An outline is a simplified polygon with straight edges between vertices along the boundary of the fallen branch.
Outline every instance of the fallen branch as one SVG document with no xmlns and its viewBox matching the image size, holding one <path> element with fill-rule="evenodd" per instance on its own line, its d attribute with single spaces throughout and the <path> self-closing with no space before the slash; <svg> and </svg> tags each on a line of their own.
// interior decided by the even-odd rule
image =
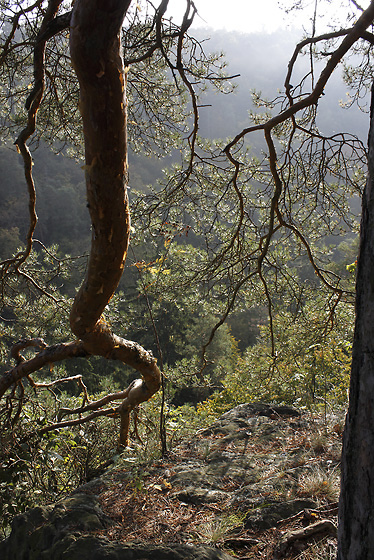
<svg viewBox="0 0 374 560">
<path fill-rule="evenodd" d="M 320 539 L 327 535 L 335 537 L 337 536 L 337 528 L 333 522 L 327 519 L 325 519 L 310 525 L 304 528 L 288 532 L 282 537 L 277 550 L 278 555 L 273 557 L 278 559 L 283 558 L 285 554 L 290 546 L 294 545 L 298 541 L 305 541 L 316 537 Z"/>
</svg>

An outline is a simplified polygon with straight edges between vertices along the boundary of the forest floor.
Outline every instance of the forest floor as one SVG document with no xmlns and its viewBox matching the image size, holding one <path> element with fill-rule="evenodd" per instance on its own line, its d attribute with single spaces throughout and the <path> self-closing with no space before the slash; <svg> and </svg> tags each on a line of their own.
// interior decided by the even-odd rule
<svg viewBox="0 0 374 560">
<path fill-rule="evenodd" d="M 163 459 L 140 465 L 125 459 L 103 478 L 102 486 L 92 490 L 98 496 L 102 510 L 110 519 L 110 525 L 99 534 L 117 542 L 136 542 L 202 544 L 217 548 L 238 559 L 330 560 L 336 557 L 337 502 L 339 490 L 339 469 L 344 415 L 299 414 L 283 407 L 269 407 L 261 410 L 261 405 L 242 405 L 225 414 L 208 429 L 202 430 Z"/>
</svg>

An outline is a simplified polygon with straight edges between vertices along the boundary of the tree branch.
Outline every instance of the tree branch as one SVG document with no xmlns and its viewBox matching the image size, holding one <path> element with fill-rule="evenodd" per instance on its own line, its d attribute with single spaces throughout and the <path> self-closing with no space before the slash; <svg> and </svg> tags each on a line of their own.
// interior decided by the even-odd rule
<svg viewBox="0 0 374 560">
<path fill-rule="evenodd" d="M 331 56 L 324 69 L 321 71 L 320 76 L 313 90 L 309 95 L 290 106 L 264 123 L 243 129 L 224 149 L 225 154 L 244 137 L 251 132 L 258 130 L 270 130 L 279 124 L 284 122 L 298 112 L 307 107 L 317 104 L 332 73 L 343 57 L 350 49 L 372 23 L 374 19 L 374 3 L 371 3 L 369 7 L 365 10 L 356 23 L 346 35 L 341 43 Z M 290 76 L 288 72 L 286 83 L 289 83 Z"/>
</svg>

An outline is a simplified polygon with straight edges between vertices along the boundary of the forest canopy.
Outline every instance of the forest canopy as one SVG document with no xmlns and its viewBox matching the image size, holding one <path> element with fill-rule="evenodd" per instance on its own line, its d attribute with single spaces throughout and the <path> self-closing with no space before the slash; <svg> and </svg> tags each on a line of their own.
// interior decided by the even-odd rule
<svg viewBox="0 0 374 560">
<path fill-rule="evenodd" d="M 251 356 L 259 335 L 260 366 L 246 395 L 254 397 L 264 377 L 287 369 L 278 348 L 285 321 L 309 321 L 306 311 L 309 302 L 318 291 L 318 320 L 308 347 L 318 347 L 331 333 L 340 332 L 342 354 L 350 349 L 351 329 L 347 329 L 353 298 L 352 275 L 345 267 L 355 261 L 357 226 L 355 213 L 367 156 L 364 144 L 356 135 L 341 132 L 325 136 L 318 130 L 314 103 L 306 104 L 297 120 L 277 120 L 274 140 L 266 130 L 272 114 L 287 112 L 287 104 L 304 103 L 304 90 L 314 79 L 303 61 L 306 74 L 298 86 L 289 86 L 290 75 L 286 77 L 285 91 L 271 102 L 254 90 L 251 110 L 252 130 L 265 130 L 265 138 L 249 146 L 246 138 L 251 126 L 230 141 L 202 136 L 199 119 L 216 90 L 227 107 L 238 76 L 228 74 L 222 53 L 211 53 L 189 31 L 197 8 L 187 1 L 184 18 L 178 26 L 165 18 L 167 1 L 154 10 L 146 1 L 142 7 L 124 3 L 118 11 L 96 7 L 109 20 L 104 25 L 90 8 L 81 23 L 81 10 L 62 2 L 38 2 L 26 6 L 21 3 L 3 10 L 1 69 L 3 74 L 2 107 L 3 164 L 12 134 L 17 134 L 16 145 L 23 157 L 29 201 L 24 198 L 20 163 L 12 165 L 2 191 L 6 210 L 1 232 L 4 363 L 9 341 L 24 340 L 12 347 L 17 369 L 8 369 L 2 379 L 3 393 L 12 387 L 16 404 L 2 410 L 11 425 L 18 421 L 28 389 L 38 385 L 29 375 L 64 357 L 97 355 L 121 361 L 150 376 L 148 393 L 145 379 L 106 398 L 125 401 L 116 410 L 122 417 L 121 443 L 127 442 L 128 412 L 157 389 L 161 378 L 154 354 L 162 368 L 184 363 L 191 375 L 215 386 L 235 369 L 237 348 Z M 266 397 L 308 402 L 318 399 L 314 380 L 302 397 L 296 387 L 300 372 L 290 371 L 282 391 L 276 383 L 265 392 Z M 49 422 L 45 430 L 89 420 L 93 414 L 113 414 L 100 400 L 84 404 L 70 413 L 90 412 L 86 417 Z M 88 263 L 84 254 L 90 235 L 80 169 L 67 161 L 69 155 L 79 159 L 84 144 L 88 204 L 92 225 L 92 246 Z M 122 41 L 114 66 L 122 65 L 122 77 L 114 90 L 101 61 L 117 45 L 119 28 Z M 87 276 L 70 310 L 70 326 L 80 342 L 68 342 L 68 312 L 83 265 Z M 119 18 L 108 44 L 95 38 L 115 16 Z M 50 176 L 50 148 L 61 154 Z M 117 194 L 109 195 L 114 178 L 121 178 Z M 100 389 L 100 374 L 96 374 L 88 385 Z M 126 346 L 128 338 L 142 341 L 153 353 L 132 342 Z M 38 350 L 24 359 L 22 347 Z M 157 160 L 166 157 L 169 167 L 162 170 Z M 124 200 L 123 217 L 113 214 Z M 120 281 L 120 293 L 106 307 Z M 91 39 L 87 24 L 98 27 Z M 77 370 L 69 361 L 61 371 Z M 115 375 L 123 381 L 125 377 L 114 364 Z M 300 44 L 294 54 L 293 65 L 302 51 Z M 348 380 L 341 375 L 341 396 Z M 333 33 L 326 39 L 331 43 L 341 36 Z M 127 195 L 131 191 L 131 227 Z M 93 79 L 85 74 L 91 60 Z M 128 399 L 138 386 L 142 395 Z M 117 94 L 119 115 L 112 109 Z M 118 340 L 111 330 L 115 327 L 122 334 Z M 317 43 L 313 40 L 302 45 L 305 49 Z M 42 219 L 37 224 L 35 204 Z M 82 56 L 88 56 L 79 74 Z M 45 318 L 33 325 L 35 315 Z M 130 231 L 132 248 L 127 256 Z M 338 312 L 341 301 L 349 305 Z M 24 218 L 28 207 L 30 225 Z M 126 81 L 126 104 L 122 101 Z M 103 373 L 109 368 L 99 361 Z M 130 181 L 127 165 L 130 151 Z M 78 24 L 71 24 L 75 12 Z M 18 190 L 8 189 L 12 181 Z M 273 166 L 277 157 L 279 172 Z"/>
</svg>

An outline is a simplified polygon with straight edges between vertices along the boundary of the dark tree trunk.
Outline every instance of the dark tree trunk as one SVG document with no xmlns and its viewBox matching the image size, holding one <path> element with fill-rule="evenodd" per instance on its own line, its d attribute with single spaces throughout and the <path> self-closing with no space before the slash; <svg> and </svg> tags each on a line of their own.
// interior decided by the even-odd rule
<svg viewBox="0 0 374 560">
<path fill-rule="evenodd" d="M 362 213 L 356 289 L 356 319 L 353 352 L 349 406 L 343 440 L 341 493 L 339 507 L 338 552 L 338 560 L 373 560 L 374 556 L 374 117 L 373 113 L 374 95 L 374 84 L 373 82 L 369 140 L 368 176 L 362 202 Z"/>
</svg>

